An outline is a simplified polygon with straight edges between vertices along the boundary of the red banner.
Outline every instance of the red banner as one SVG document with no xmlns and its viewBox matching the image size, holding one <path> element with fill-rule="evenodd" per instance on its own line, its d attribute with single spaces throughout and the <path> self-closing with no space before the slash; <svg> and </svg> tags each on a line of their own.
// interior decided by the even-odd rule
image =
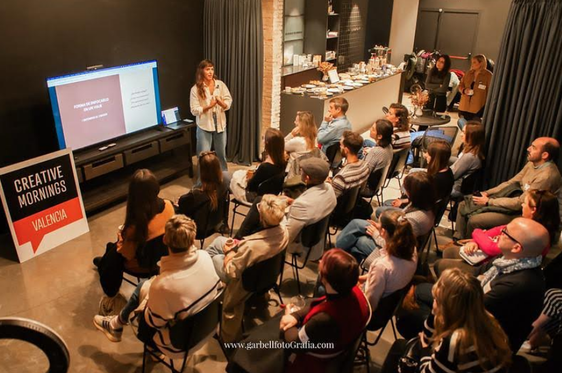
<svg viewBox="0 0 562 373">
<path fill-rule="evenodd" d="M 14 221 L 13 224 L 19 245 L 21 246 L 30 241 L 35 254 L 45 235 L 79 220 L 83 218 L 80 199 L 77 197 L 34 214 L 18 221 Z"/>
</svg>

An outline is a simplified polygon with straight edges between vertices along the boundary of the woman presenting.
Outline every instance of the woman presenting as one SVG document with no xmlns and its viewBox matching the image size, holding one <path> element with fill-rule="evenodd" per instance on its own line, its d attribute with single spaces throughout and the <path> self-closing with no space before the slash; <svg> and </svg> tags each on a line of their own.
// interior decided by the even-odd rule
<svg viewBox="0 0 562 373">
<path fill-rule="evenodd" d="M 191 88 L 190 99 L 190 106 L 192 115 L 196 116 L 197 130 L 196 134 L 197 144 L 197 155 L 206 150 L 211 150 L 212 145 L 221 164 L 222 171 L 227 171 L 226 154 L 226 120 L 225 111 L 229 110 L 232 102 L 232 97 L 225 83 L 217 79 L 214 73 L 214 64 L 208 60 L 204 60 L 199 63 L 196 73 L 196 84 Z"/>
</svg>

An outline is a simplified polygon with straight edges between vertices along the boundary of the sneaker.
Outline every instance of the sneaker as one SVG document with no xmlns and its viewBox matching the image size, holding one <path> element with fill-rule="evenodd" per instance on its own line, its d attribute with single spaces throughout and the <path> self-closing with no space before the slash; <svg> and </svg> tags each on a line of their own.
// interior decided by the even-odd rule
<svg viewBox="0 0 562 373">
<path fill-rule="evenodd" d="M 99 303 L 99 308 L 98 315 L 105 316 L 117 315 L 125 305 L 127 301 L 120 293 L 113 297 L 109 297 L 104 295 L 101 299 Z"/>
<path fill-rule="evenodd" d="M 115 329 L 111 327 L 110 323 L 113 318 L 118 316 L 105 316 L 95 315 L 93 321 L 94 325 L 98 330 L 102 331 L 109 340 L 113 342 L 120 342 L 122 338 L 123 328 Z"/>
</svg>

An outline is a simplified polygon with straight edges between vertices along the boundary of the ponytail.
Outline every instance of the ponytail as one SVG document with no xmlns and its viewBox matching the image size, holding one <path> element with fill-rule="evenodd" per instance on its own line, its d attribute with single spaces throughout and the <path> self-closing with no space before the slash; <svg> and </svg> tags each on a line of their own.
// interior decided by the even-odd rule
<svg viewBox="0 0 562 373">
<path fill-rule="evenodd" d="M 417 242 L 411 225 L 404 215 L 403 211 L 389 210 L 382 213 L 380 218 L 381 228 L 384 228 L 387 232 L 389 237 L 387 238 L 385 248 L 388 254 L 404 260 L 412 260 Z"/>
</svg>

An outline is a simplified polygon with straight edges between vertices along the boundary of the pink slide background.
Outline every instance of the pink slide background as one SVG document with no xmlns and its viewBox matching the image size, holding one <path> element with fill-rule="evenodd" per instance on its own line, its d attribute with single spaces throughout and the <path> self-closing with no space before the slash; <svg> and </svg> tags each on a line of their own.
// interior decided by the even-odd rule
<svg viewBox="0 0 562 373">
<path fill-rule="evenodd" d="M 118 74 L 106 77 L 56 87 L 56 91 L 64 134 L 66 146 L 76 149 L 126 134 L 119 78 Z M 108 102 L 101 103 L 102 108 L 85 111 L 83 107 L 73 108 L 77 104 L 85 103 L 104 98 L 109 98 Z M 84 122 L 83 119 L 105 113 L 109 114 L 101 118 L 94 119 Z"/>
</svg>

